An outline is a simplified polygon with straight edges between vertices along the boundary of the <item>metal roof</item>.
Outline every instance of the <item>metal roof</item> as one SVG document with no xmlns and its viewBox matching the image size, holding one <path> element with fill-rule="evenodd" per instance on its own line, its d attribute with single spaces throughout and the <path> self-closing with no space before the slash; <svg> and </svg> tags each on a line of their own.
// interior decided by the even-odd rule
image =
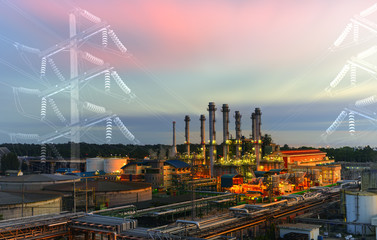
<svg viewBox="0 0 377 240">
<path fill-rule="evenodd" d="M 220 177 L 223 179 L 228 178 L 232 178 L 231 179 L 235 177 L 243 177 L 241 175 L 237 174 L 224 174 L 224 175 Z"/>
<path fill-rule="evenodd" d="M 255 176 L 258 177 L 263 177 L 263 175 L 267 172 L 265 171 L 254 171 Z"/>
<path fill-rule="evenodd" d="M 327 153 L 320 151 L 322 150 L 314 149 L 310 149 L 306 150 L 289 150 L 281 151 L 281 154 L 284 155 L 300 155 L 317 154 L 325 154 Z"/>
<path fill-rule="evenodd" d="M 176 168 L 190 168 L 190 165 L 185 162 L 184 162 L 180 160 L 169 160 L 165 161 L 165 163 L 170 165 Z"/>
<path fill-rule="evenodd" d="M 121 167 L 121 169 L 123 169 L 127 167 L 127 166 L 136 165 L 148 165 L 148 162 L 144 161 L 140 162 L 131 162 Z"/>
</svg>

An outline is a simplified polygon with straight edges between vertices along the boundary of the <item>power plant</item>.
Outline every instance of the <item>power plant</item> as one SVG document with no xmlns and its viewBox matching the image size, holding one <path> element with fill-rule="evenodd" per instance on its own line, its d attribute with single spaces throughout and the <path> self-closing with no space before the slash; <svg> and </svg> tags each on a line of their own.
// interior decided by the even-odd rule
<svg viewBox="0 0 377 240">
<path fill-rule="evenodd" d="M 277 196 L 287 192 L 305 189 L 311 186 L 320 186 L 326 184 L 333 184 L 340 179 L 340 165 L 336 164 L 326 156 L 326 153 L 316 150 L 281 151 L 279 146 L 262 137 L 261 129 L 262 121 L 261 117 L 262 113 L 260 108 L 255 108 L 251 115 L 251 138 L 242 137 L 241 122 L 242 115 L 239 110 L 234 112 L 235 128 L 235 138 L 230 137 L 229 130 L 230 119 L 229 118 L 230 109 L 228 104 L 223 104 L 221 109 L 222 115 L 222 119 L 223 141 L 221 145 L 216 144 L 215 116 L 217 108 L 214 102 L 209 102 L 208 107 L 209 144 L 208 155 L 207 154 L 205 131 L 205 127 L 206 115 L 200 115 L 200 152 L 197 154 L 190 154 L 190 116 L 186 115 L 184 119 L 185 125 L 185 140 L 186 154 L 182 155 L 179 154 L 175 157 L 189 164 L 193 164 L 193 181 L 199 180 L 203 182 L 206 178 L 212 184 L 214 181 L 221 185 L 221 189 L 227 189 L 233 192 L 241 193 L 258 192 L 263 195 L 272 195 Z M 230 176 L 232 184 L 222 184 Z M 173 148 L 176 149 L 175 137 L 173 137 Z M 173 122 L 173 136 L 175 136 L 175 122 Z M 222 156 L 216 152 L 222 148 Z M 219 186 L 215 187 L 219 190 Z"/>
</svg>

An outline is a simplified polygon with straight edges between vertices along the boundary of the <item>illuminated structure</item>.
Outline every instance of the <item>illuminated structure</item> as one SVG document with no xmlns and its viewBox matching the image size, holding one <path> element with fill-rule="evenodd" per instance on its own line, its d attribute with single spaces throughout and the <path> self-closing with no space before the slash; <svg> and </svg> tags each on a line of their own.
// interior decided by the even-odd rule
<svg viewBox="0 0 377 240">
<path fill-rule="evenodd" d="M 239 159 L 241 156 L 241 149 L 242 151 L 241 144 L 241 118 L 242 116 L 239 111 L 235 111 L 235 122 L 236 140 L 236 159 Z"/>
<path fill-rule="evenodd" d="M 203 155 L 203 159 L 205 160 L 206 163 L 206 148 L 205 131 L 205 119 L 206 121 L 205 115 L 201 115 L 200 118 L 201 126 L 200 124 L 201 146 L 202 149 L 201 150 Z"/>
<path fill-rule="evenodd" d="M 222 110 L 223 114 L 223 158 L 226 163 L 228 161 L 229 149 L 229 114 L 230 110 L 228 104 L 223 104 L 221 112 Z"/>
<path fill-rule="evenodd" d="M 175 128 L 176 122 L 174 121 L 172 122 L 173 126 L 173 140 L 172 151 L 172 155 L 174 158 L 177 154 L 176 141 L 176 126 Z"/>
<path fill-rule="evenodd" d="M 209 116 L 209 134 L 210 138 L 209 143 L 210 171 L 210 177 L 214 177 L 214 164 L 216 160 L 216 140 L 215 121 L 216 123 L 215 116 L 215 111 L 217 110 L 214 102 L 210 102 L 208 106 Z"/>
<path fill-rule="evenodd" d="M 295 165 L 314 165 L 319 164 L 330 163 L 334 162 L 334 160 L 330 160 L 326 157 L 326 153 L 316 149 L 311 149 L 309 150 L 293 150 L 281 151 L 282 156 L 284 161 L 284 167 L 288 169 Z"/>
<path fill-rule="evenodd" d="M 192 160 L 194 172 L 194 180 L 203 179 L 217 179 L 218 187 L 220 187 L 219 181 L 228 177 L 232 179 L 237 176 L 237 181 L 230 181 L 233 185 L 229 187 L 224 187 L 230 185 L 221 183 L 223 190 L 227 190 L 248 195 L 253 195 L 274 196 L 295 191 L 300 191 L 308 188 L 312 186 L 318 186 L 336 183 L 340 179 L 341 173 L 340 174 L 341 166 L 328 158 L 325 152 L 316 149 L 306 150 L 302 150 L 280 151 L 280 146 L 272 143 L 268 146 L 264 146 L 264 155 L 262 158 L 261 121 L 261 110 L 257 107 L 251 116 L 252 122 L 252 139 L 248 139 L 241 136 L 241 115 L 239 111 L 234 113 L 236 137 L 235 139 L 229 139 L 229 106 L 224 103 L 222 107 L 223 117 L 223 149 L 224 157 L 220 158 L 216 160 L 215 123 L 215 114 L 216 108 L 214 103 L 210 102 L 208 106 L 209 116 L 209 130 L 210 138 L 209 145 L 210 173 L 207 173 L 205 151 L 205 116 L 201 115 L 200 119 L 201 123 L 201 143 L 203 155 L 195 156 Z M 185 118 L 186 126 L 186 145 L 189 141 L 189 130 L 188 123 L 190 119 L 187 115 Z"/>
<path fill-rule="evenodd" d="M 143 181 L 151 183 L 153 189 L 164 190 L 168 190 L 180 188 L 184 188 L 184 183 L 190 180 L 191 169 L 190 165 L 180 160 L 145 160 L 140 162 L 133 162 L 129 163 L 121 168 L 123 169 L 122 180 L 127 181 Z"/>
<path fill-rule="evenodd" d="M 261 136 L 261 113 L 260 108 L 255 108 L 255 112 L 251 114 L 252 124 L 252 137 L 254 145 L 254 151 L 256 162 L 256 169 L 259 170 L 261 158 L 262 158 L 262 154 L 261 143 L 262 145 Z"/>
<path fill-rule="evenodd" d="M 190 119 L 189 115 L 186 115 L 184 120 L 185 122 L 185 140 L 187 156 L 190 157 L 190 127 L 189 123 L 191 119 Z"/>
</svg>

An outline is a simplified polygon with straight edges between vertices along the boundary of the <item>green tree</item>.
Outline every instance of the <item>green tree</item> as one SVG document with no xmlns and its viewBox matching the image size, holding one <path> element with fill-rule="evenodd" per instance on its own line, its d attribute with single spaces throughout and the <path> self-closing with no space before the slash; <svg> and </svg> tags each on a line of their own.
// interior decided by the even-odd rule
<svg viewBox="0 0 377 240">
<path fill-rule="evenodd" d="M 1 168 L 2 172 L 5 172 L 7 170 L 18 170 L 19 168 L 19 161 L 17 155 L 13 153 L 10 153 L 3 155 L 1 159 Z"/>
</svg>

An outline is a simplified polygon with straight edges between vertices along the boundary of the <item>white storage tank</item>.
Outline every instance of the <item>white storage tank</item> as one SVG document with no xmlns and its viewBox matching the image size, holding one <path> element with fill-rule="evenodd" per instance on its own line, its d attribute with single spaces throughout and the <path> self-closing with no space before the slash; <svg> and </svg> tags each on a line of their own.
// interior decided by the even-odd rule
<svg viewBox="0 0 377 240">
<path fill-rule="evenodd" d="M 104 159 L 102 158 L 90 158 L 86 159 L 86 172 L 93 172 L 98 170 L 99 171 L 103 171 L 104 169 Z"/>
<path fill-rule="evenodd" d="M 111 173 L 120 172 L 123 170 L 120 168 L 127 164 L 127 158 L 109 158 L 104 160 L 104 172 L 107 173 Z"/>
<path fill-rule="evenodd" d="M 371 218 L 377 215 L 377 193 L 373 192 L 368 192 L 362 191 L 358 192 L 354 192 L 346 191 L 346 216 L 347 222 L 351 222 L 371 224 Z M 355 234 L 362 234 L 362 225 L 357 225 L 347 224 L 347 232 Z M 370 234 L 372 233 L 370 229 L 366 227 L 366 234 Z"/>
</svg>

